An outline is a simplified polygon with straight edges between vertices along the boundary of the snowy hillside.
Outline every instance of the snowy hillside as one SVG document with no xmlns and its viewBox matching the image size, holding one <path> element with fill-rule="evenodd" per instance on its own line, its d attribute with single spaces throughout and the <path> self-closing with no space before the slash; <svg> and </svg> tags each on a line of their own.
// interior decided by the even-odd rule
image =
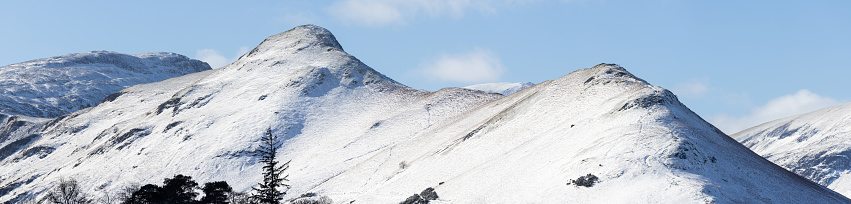
<svg viewBox="0 0 851 204">
<path fill-rule="evenodd" d="M 306 25 L 269 37 L 249 53 L 225 67 L 124 89 L 113 99 L 50 121 L 22 117 L 0 129 L 21 138 L 32 135 L 26 147 L 0 159 L 0 201 L 14 201 L 38 196 L 61 178 L 76 178 L 87 192 L 100 196 L 135 183 L 156 183 L 176 174 L 190 175 L 198 182 L 225 180 L 238 191 L 245 191 L 261 180 L 261 165 L 252 153 L 266 128 L 283 137 L 284 146 L 278 156 L 292 160 L 288 171 L 291 186 L 287 199 L 309 192 L 331 197 L 336 203 L 396 203 L 431 186 L 439 196 L 437 203 L 771 203 L 795 202 L 822 203 L 847 203 L 851 200 L 772 164 L 712 127 L 677 101 L 672 93 L 636 78 L 617 65 L 603 64 L 528 88 L 506 97 L 462 88 L 447 88 L 432 93 L 410 88 L 384 76 L 345 52 L 330 32 L 321 27 Z M 591 187 L 567 186 L 567 181 L 589 173 L 600 177 L 600 182 Z"/>
<path fill-rule="evenodd" d="M 772 121 L 734 134 L 733 137 L 759 154 L 779 165 L 798 174 L 847 196 L 851 195 L 851 153 L 851 103 L 847 103 L 803 114 Z"/>
<path fill-rule="evenodd" d="M 494 83 L 478 84 L 465 87 L 464 88 L 483 91 L 489 93 L 496 93 L 501 94 L 506 96 L 535 85 L 534 83 L 528 82 L 511 83 L 507 82 L 503 82 L 501 83 Z"/>
<path fill-rule="evenodd" d="M 0 114 L 7 115 L 22 115 L 34 117 L 53 118 L 95 105 L 111 94 L 130 86 L 138 84 L 154 82 L 178 76 L 211 69 L 208 64 L 197 60 L 193 60 L 179 54 L 162 52 L 131 55 L 102 51 L 72 54 L 29 61 L 0 67 Z"/>
<path fill-rule="evenodd" d="M 443 200 L 450 203 L 735 203 L 847 203 L 847 199 L 782 169 L 760 157 L 716 129 L 681 104 L 671 92 L 648 84 L 615 65 L 601 64 L 593 68 L 580 70 L 555 80 L 545 82 L 483 106 L 445 127 L 426 132 L 378 153 L 368 161 L 325 182 L 311 191 L 329 194 L 332 198 L 369 203 L 389 203 L 432 186 Z M 600 183 L 590 188 L 566 185 L 566 181 L 591 173 L 599 177 Z"/>
</svg>

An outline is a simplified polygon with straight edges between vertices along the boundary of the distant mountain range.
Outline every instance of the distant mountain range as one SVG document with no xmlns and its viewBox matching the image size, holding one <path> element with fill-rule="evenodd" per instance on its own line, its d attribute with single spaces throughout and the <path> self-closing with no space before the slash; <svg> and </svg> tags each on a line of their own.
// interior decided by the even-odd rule
<svg viewBox="0 0 851 204">
<path fill-rule="evenodd" d="M 53 118 L 95 105 L 112 93 L 136 84 L 149 83 L 210 69 L 209 65 L 201 61 L 190 59 L 179 54 L 162 52 L 131 55 L 104 51 L 72 54 L 29 61 L 0 67 L 0 115 L 21 115 L 34 117 Z"/>
<path fill-rule="evenodd" d="M 848 103 L 822 109 L 807 113 L 776 120 L 742 131 L 733 135 L 739 141 L 767 159 L 798 174 L 847 196 L 851 195 L 851 103 Z"/>
<path fill-rule="evenodd" d="M 510 95 L 524 89 L 535 85 L 534 83 L 528 82 L 511 83 L 505 82 L 500 83 L 494 83 L 478 84 L 465 87 L 464 88 L 483 91 L 489 93 L 495 93 L 503 95 Z"/>
<path fill-rule="evenodd" d="M 266 128 L 281 136 L 283 144 L 279 157 L 290 161 L 288 201 L 310 192 L 331 198 L 336 203 L 397 203 L 430 187 L 438 195 L 434 203 L 850 203 L 850 199 L 773 164 L 715 128 L 679 102 L 673 93 L 636 77 L 616 64 L 601 64 L 511 93 L 494 94 L 463 88 L 448 88 L 430 92 L 411 88 L 389 78 L 346 53 L 329 30 L 308 24 L 270 37 L 235 62 L 220 69 L 202 71 L 151 83 L 135 85 L 112 94 L 92 107 L 54 118 L 10 117 L 0 126 L 4 155 L 0 160 L 0 201 L 11 202 L 39 198 L 61 178 L 76 178 L 85 191 L 95 195 L 114 192 L 132 184 L 157 183 L 176 174 L 188 175 L 200 181 L 228 181 L 236 191 L 246 191 L 262 179 L 261 164 L 253 153 Z"/>
</svg>

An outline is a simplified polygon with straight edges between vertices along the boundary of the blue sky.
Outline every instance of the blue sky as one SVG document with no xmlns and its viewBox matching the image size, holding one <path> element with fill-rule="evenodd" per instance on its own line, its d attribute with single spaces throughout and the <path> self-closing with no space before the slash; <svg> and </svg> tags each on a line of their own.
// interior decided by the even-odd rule
<svg viewBox="0 0 851 204">
<path fill-rule="evenodd" d="M 433 91 L 441 88 L 491 82 L 540 82 L 560 77 L 577 69 L 590 67 L 599 63 L 616 63 L 649 82 L 673 90 L 685 104 L 704 118 L 728 133 L 781 117 L 851 101 L 848 89 L 851 70 L 851 1 L 687 1 L 657 0 L 637 1 L 615 0 L 335 0 L 329 1 L 6 1 L 0 2 L 0 65 L 72 53 L 104 50 L 128 53 L 163 51 L 174 52 L 221 66 L 233 60 L 269 36 L 303 24 L 316 24 L 332 31 L 347 51 L 375 69 L 409 86 Z"/>
</svg>

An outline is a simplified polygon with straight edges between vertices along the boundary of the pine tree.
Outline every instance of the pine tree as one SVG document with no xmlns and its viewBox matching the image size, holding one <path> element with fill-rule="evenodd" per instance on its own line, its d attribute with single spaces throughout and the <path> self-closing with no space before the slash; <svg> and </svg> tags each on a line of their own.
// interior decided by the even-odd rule
<svg viewBox="0 0 851 204">
<path fill-rule="evenodd" d="M 262 167 L 264 180 L 258 187 L 253 188 L 255 193 L 252 197 L 256 202 L 267 204 L 279 204 L 289 187 L 284 181 L 288 181 L 283 173 L 289 166 L 289 161 L 281 165 L 277 162 L 276 154 L 281 145 L 277 136 L 272 134 L 271 129 L 267 129 L 266 133 L 261 139 L 261 145 L 257 151 L 258 156 L 261 156 L 260 161 L 266 164 Z M 282 187 L 286 188 L 282 191 L 278 189 Z"/>
</svg>

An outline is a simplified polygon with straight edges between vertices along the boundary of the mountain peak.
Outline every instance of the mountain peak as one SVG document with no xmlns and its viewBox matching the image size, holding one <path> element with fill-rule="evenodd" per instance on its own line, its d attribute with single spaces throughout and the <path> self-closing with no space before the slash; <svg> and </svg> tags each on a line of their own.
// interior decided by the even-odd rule
<svg viewBox="0 0 851 204">
<path fill-rule="evenodd" d="M 587 84 L 591 83 L 591 85 L 601 84 L 618 83 L 627 82 L 627 84 L 637 83 L 645 85 L 649 85 L 647 82 L 635 76 L 629 72 L 624 68 L 616 64 L 601 63 L 591 68 L 587 69 L 583 69 L 582 71 L 591 72 L 587 75 L 591 75 L 583 84 Z"/>
<path fill-rule="evenodd" d="M 322 27 L 314 25 L 302 25 L 281 33 L 271 36 L 266 39 L 258 46 L 243 57 L 252 57 L 264 53 L 283 51 L 290 53 L 299 52 L 309 48 L 318 48 L 317 50 L 327 51 L 336 50 L 343 51 L 342 47 L 330 31 Z"/>
<path fill-rule="evenodd" d="M 288 87 L 302 87 L 305 94 L 312 93 L 323 93 L 338 86 L 351 87 L 373 84 L 394 84 L 404 86 L 374 70 L 353 56 L 345 52 L 332 33 L 327 29 L 313 25 L 302 25 L 281 33 L 268 37 L 254 49 L 231 64 L 220 70 L 225 70 L 213 75 L 223 77 L 210 77 L 201 84 L 209 81 L 214 86 L 219 83 L 221 78 L 231 78 L 240 74 L 242 78 L 262 76 L 267 77 L 275 77 L 280 80 L 287 79 Z"/>
</svg>

